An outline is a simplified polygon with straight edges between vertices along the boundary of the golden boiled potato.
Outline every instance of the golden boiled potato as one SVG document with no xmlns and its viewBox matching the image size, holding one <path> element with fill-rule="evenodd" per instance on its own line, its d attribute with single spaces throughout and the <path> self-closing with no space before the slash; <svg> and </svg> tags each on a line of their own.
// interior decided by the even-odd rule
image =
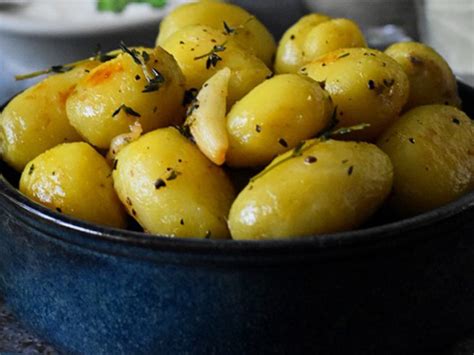
<svg viewBox="0 0 474 355">
<path fill-rule="evenodd" d="M 277 155 L 294 147 L 303 140 L 311 138 L 328 126 L 333 110 L 332 102 L 327 94 L 316 81 L 294 74 L 284 74 L 275 76 L 259 85 L 241 100 L 234 105 L 227 116 L 227 131 L 229 135 L 229 147 L 226 158 L 227 164 L 236 167 L 260 166 L 268 164 Z"/>
<path fill-rule="evenodd" d="M 227 117 L 227 129 L 229 136 L 229 147 L 226 159 L 228 165 L 236 167 L 262 166 L 267 164 L 277 155 L 294 147 L 303 140 L 311 138 L 328 126 L 333 111 L 333 107 L 329 97 L 316 81 L 294 74 L 285 74 L 276 76 L 264 82 L 255 88 L 241 100 L 234 105 Z"/>
<path fill-rule="evenodd" d="M 474 125 L 470 118 L 464 113 L 456 108 L 442 105 L 429 105 L 418 107 L 407 112 L 386 131 L 378 141 L 378 146 L 389 155 L 394 165 L 394 191 L 389 204 L 402 215 L 412 215 L 436 208 L 448 203 L 473 190 L 474 186 Z"/>
<path fill-rule="evenodd" d="M 182 104 L 184 93 L 184 78 L 176 62 L 171 55 L 161 48 L 151 49 L 140 48 L 132 49 L 133 55 L 123 52 L 113 59 L 98 66 L 82 79 L 67 100 L 67 114 L 71 123 L 83 137 L 87 141 L 98 148 L 107 149 L 114 137 L 129 132 L 131 126 L 138 122 L 145 133 L 159 127 L 181 123 L 184 118 L 184 108 Z"/>
<path fill-rule="evenodd" d="M 33 200 L 55 211 L 90 222 L 124 229 L 126 225 L 126 214 L 115 192 L 111 175 L 112 170 L 104 158 L 89 145 L 85 143 L 79 142 L 59 145 L 43 153 L 27 164 L 22 174 L 20 182 L 20 191 Z"/>
<path fill-rule="evenodd" d="M 337 108 L 337 118 L 339 122 L 339 127 L 346 127 L 365 123 L 371 126 L 360 132 L 351 133 L 349 137 L 353 139 L 366 140 L 375 140 L 391 123 L 396 120 L 406 103 L 409 95 L 409 82 L 407 76 L 400 65 L 393 59 L 387 55 L 377 50 L 362 48 L 349 48 L 336 50 L 313 61 L 300 69 L 300 74 L 307 75 L 313 79 L 324 83 L 325 90 L 330 94 L 333 101 Z"/>
<path fill-rule="evenodd" d="M 316 138 L 278 157 L 261 173 L 252 179 L 236 199 L 232 206 L 229 217 L 229 226 L 233 240 L 263 240 L 305 237 L 354 229 L 358 227 L 370 217 L 384 201 L 391 189 L 393 176 L 392 165 L 388 156 L 373 144 L 329 140 L 323 141 Z"/>
<path fill-rule="evenodd" d="M 245 10 L 235 5 L 208 1 L 206 2 L 186 4 L 178 7 L 161 21 L 159 33 L 157 40 L 157 44 L 163 46 L 174 33 L 189 26 L 200 25 L 211 27 L 221 33 L 226 34 L 228 41 L 237 43 L 263 61 L 267 66 L 271 67 L 276 47 L 275 40 L 271 34 L 259 20 Z"/>
<path fill-rule="evenodd" d="M 226 223 L 228 212 L 235 196 L 232 184 L 222 169 L 210 162 L 191 141 L 182 135 L 176 128 L 170 127 L 150 132 L 121 150 L 117 156 L 113 175 L 116 191 L 129 212 L 147 232 L 164 236 L 192 238 L 209 238 L 216 239 L 227 238 L 229 234 Z"/>
<path fill-rule="evenodd" d="M 296 73 L 303 65 L 312 61 L 320 56 L 340 48 L 367 47 L 367 44 L 361 31 L 357 24 L 350 20 L 346 19 L 335 19 L 319 14 L 309 14 L 302 18 L 285 32 L 278 46 L 275 63 L 275 71 L 278 73 Z"/>
<path fill-rule="evenodd" d="M 58 144 L 66 142 L 80 141 L 81 137 L 69 123 L 66 112 L 66 101 L 80 79 L 87 75 L 89 71 L 98 65 L 98 61 L 90 61 L 78 66 L 67 72 L 50 76 L 39 83 L 29 88 L 12 99 L 0 115 L 0 154 L 3 160 L 18 171 L 22 171 L 26 164 L 35 157 Z"/>
<path fill-rule="evenodd" d="M 287 30 L 283 35 L 278 45 L 274 65 L 275 72 L 279 74 L 288 73 L 296 73 L 302 66 L 308 62 L 304 48 L 305 43 L 308 33 L 322 23 L 330 20 L 331 18 L 322 14 L 312 13 L 303 17 Z"/>
<path fill-rule="evenodd" d="M 245 49 L 233 42 L 221 31 L 208 26 L 188 26 L 176 32 L 163 42 L 163 48 L 173 55 L 186 78 L 186 89 L 198 89 L 219 70 L 228 67 L 231 71 L 227 101 L 229 107 L 272 74 L 262 61 Z"/>
<path fill-rule="evenodd" d="M 458 95 L 456 79 L 450 67 L 443 57 L 430 47 L 424 44 L 415 42 L 395 43 L 384 52 L 397 61 L 402 67 L 409 78 L 410 86 L 410 93 L 408 101 L 405 107 L 405 111 L 421 105 L 436 104 L 442 104 L 460 107 L 461 102 Z"/>
</svg>

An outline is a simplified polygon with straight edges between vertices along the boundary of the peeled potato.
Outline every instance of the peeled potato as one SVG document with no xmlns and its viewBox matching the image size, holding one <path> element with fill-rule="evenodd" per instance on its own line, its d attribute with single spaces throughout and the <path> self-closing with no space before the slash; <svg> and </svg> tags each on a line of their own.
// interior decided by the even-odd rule
<svg viewBox="0 0 474 355">
<path fill-rule="evenodd" d="M 385 132 L 378 142 L 379 147 L 389 155 L 393 163 L 395 172 L 394 185 L 394 192 L 389 204 L 398 212 L 403 215 L 413 215 L 434 209 L 455 200 L 464 194 L 474 189 L 474 125 L 470 118 L 463 112 L 453 107 L 441 105 L 429 105 L 416 108 L 407 112 Z"/>
<path fill-rule="evenodd" d="M 157 40 L 157 44 L 163 46 L 174 33 L 187 27 L 195 25 L 203 25 L 212 28 L 221 33 L 227 34 L 228 40 L 236 43 L 245 48 L 264 62 L 269 68 L 272 64 L 272 58 L 276 48 L 275 40 L 271 34 L 259 20 L 242 8 L 233 4 L 213 2 L 206 1 L 206 2 L 186 4 L 176 8 L 161 22 L 159 34 Z"/>
<path fill-rule="evenodd" d="M 218 165 L 222 165 L 225 161 L 225 158 L 228 147 L 228 139 L 226 127 L 226 104 L 229 81 L 231 74 L 230 69 L 224 68 L 218 72 L 205 83 L 196 98 L 195 108 L 192 113 L 188 118 L 186 123 L 190 126 L 190 130 L 200 150 L 213 162 Z"/>
<path fill-rule="evenodd" d="M 233 187 L 223 170 L 208 160 L 193 143 L 183 136 L 174 128 L 163 128 L 149 133 L 122 149 L 116 159 L 113 175 L 116 191 L 129 212 L 147 232 L 172 237 L 221 239 L 229 236 L 226 222 L 228 213 L 234 197 Z"/>
<path fill-rule="evenodd" d="M 171 55 L 159 47 L 154 49 L 137 48 L 135 56 L 145 65 L 140 65 L 132 56 L 126 53 L 121 53 L 116 58 L 104 63 L 97 67 L 81 80 L 67 101 L 67 114 L 71 123 L 86 141 L 99 148 L 106 149 L 110 146 L 112 139 L 119 135 L 130 132 L 130 126 L 138 122 L 145 133 L 159 127 L 182 123 L 184 116 L 184 108 L 182 104 L 184 93 L 184 78 L 176 62 Z M 158 85 L 152 90 L 150 83 L 151 79 L 156 80 Z"/>
<path fill-rule="evenodd" d="M 366 143 L 346 142 L 330 140 L 326 141 L 315 139 L 278 157 L 261 173 L 253 178 L 233 203 L 229 217 L 229 226 L 233 240 L 263 240 L 292 238 L 314 236 L 320 234 L 350 230 L 358 227 L 370 217 L 383 202 L 391 190 L 393 174 L 392 165 L 388 156 L 374 145 Z"/>
<path fill-rule="evenodd" d="M 25 165 L 35 157 L 58 144 L 66 142 L 80 141 L 81 137 L 69 123 L 66 112 L 66 101 L 78 82 L 100 63 L 96 61 L 89 61 L 65 73 L 53 75 L 26 90 L 13 98 L 0 115 L 0 153 L 4 161 L 18 171 L 22 171 Z"/>
<path fill-rule="evenodd" d="M 22 174 L 20 182 L 20 191 L 33 200 L 55 211 L 90 222 L 124 229 L 126 225 L 126 214 L 115 192 L 111 175 L 112 170 L 104 158 L 86 143 L 67 143 L 55 147 L 40 155 L 27 164 Z"/>
<path fill-rule="evenodd" d="M 256 86 L 270 76 L 271 72 L 261 60 L 244 48 L 232 41 L 221 31 L 208 26 L 197 25 L 186 27 L 176 32 L 162 43 L 164 49 L 173 55 L 186 78 L 186 89 L 198 89 L 219 70 L 228 67 L 232 73 L 229 83 L 228 96 L 228 106 L 230 107 Z"/>
<path fill-rule="evenodd" d="M 326 16 L 319 14 L 309 14 L 300 19 L 297 23 L 287 30 L 280 41 L 277 51 L 275 63 L 275 71 L 278 73 L 295 73 L 305 64 L 310 62 L 320 56 L 340 48 L 367 47 L 363 34 L 357 24 L 348 19 L 332 19 Z"/>
<path fill-rule="evenodd" d="M 337 118 L 340 122 L 338 127 L 347 127 L 364 123 L 371 124 L 369 128 L 348 135 L 350 139 L 367 140 L 374 140 L 393 122 L 397 119 L 407 101 L 409 93 L 409 81 L 403 69 L 397 62 L 387 55 L 377 50 L 362 48 L 350 48 L 336 50 L 313 61 L 300 69 L 300 74 L 307 75 L 313 79 L 324 83 L 325 90 L 330 94 L 333 101 L 337 108 Z"/>
<path fill-rule="evenodd" d="M 395 43 L 387 49 L 385 53 L 396 60 L 402 67 L 409 78 L 410 86 L 410 93 L 408 101 L 405 107 L 405 111 L 421 105 L 436 104 L 442 104 L 460 107 L 461 102 L 457 92 L 457 86 L 456 79 L 451 69 L 446 61 L 433 49 L 425 44 L 414 42 Z"/>
<path fill-rule="evenodd" d="M 294 74 L 285 74 L 276 76 L 264 82 L 255 88 L 241 100 L 233 106 L 227 117 L 227 129 L 229 136 L 229 147 L 226 160 L 229 166 L 240 167 L 262 166 L 267 164 L 277 155 L 294 147 L 303 140 L 311 138 L 328 126 L 333 110 L 332 102 L 327 94 L 316 81 Z"/>
</svg>

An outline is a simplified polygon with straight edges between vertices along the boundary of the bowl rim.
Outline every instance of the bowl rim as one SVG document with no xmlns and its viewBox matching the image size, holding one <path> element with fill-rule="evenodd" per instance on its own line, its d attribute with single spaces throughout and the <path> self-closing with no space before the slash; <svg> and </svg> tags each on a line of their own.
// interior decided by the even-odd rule
<svg viewBox="0 0 474 355">
<path fill-rule="evenodd" d="M 255 253 L 275 253 L 286 254 L 290 251 L 303 252 L 333 248 L 373 246 L 377 244 L 387 242 L 394 243 L 405 238 L 407 232 L 438 223 L 450 218 L 461 214 L 469 210 L 474 210 L 474 191 L 464 195 L 456 200 L 445 205 L 415 216 L 383 224 L 349 231 L 287 239 L 264 240 L 223 240 L 184 238 L 175 238 L 122 229 L 99 225 L 80 220 L 54 211 L 31 200 L 24 195 L 7 180 L 0 169 L 0 205 L 5 205 L 5 200 L 13 206 L 22 210 L 35 220 L 46 225 L 45 222 L 69 232 L 76 232 L 86 241 L 98 241 L 170 251 L 182 251 L 204 253 L 218 252 L 223 255 Z M 469 96 L 474 93 L 474 88 L 458 80 L 459 88 L 464 91 L 469 91 Z M 55 237 L 72 244 L 72 242 L 67 233 L 54 233 Z M 419 233 L 418 237 L 430 238 L 423 233 Z M 1 112 L 9 101 L 0 107 Z M 412 235 L 409 240 L 414 240 Z"/>
<path fill-rule="evenodd" d="M 31 200 L 14 187 L 0 172 L 0 198 L 5 199 L 40 222 L 47 222 L 70 232 L 77 232 L 85 238 L 129 245 L 157 248 L 161 250 L 177 251 L 182 250 L 204 252 L 219 251 L 248 252 L 275 251 L 282 252 L 296 249 L 301 250 L 336 248 L 351 246 L 361 246 L 385 241 L 389 239 L 393 242 L 395 238 L 403 238 L 405 233 L 426 226 L 431 225 L 457 215 L 474 208 L 474 191 L 467 194 L 454 201 L 443 206 L 415 216 L 380 225 L 349 231 L 288 239 L 266 240 L 221 240 L 185 238 L 175 238 L 109 227 L 86 222 L 54 211 Z M 60 239 L 69 242 L 67 233 L 55 233 Z"/>
</svg>

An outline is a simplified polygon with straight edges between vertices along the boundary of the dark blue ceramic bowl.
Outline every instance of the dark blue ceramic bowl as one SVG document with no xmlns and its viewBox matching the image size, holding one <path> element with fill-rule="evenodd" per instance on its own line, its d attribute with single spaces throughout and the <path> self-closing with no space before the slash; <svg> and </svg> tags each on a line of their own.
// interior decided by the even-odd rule
<svg viewBox="0 0 474 355">
<path fill-rule="evenodd" d="M 0 288 L 6 302 L 24 324 L 65 352 L 83 354 L 359 354 L 417 354 L 434 351 L 455 341 L 474 328 L 474 192 L 446 206 L 413 218 L 356 231 L 290 241 L 254 242 L 169 239 L 149 236 L 142 233 L 104 228 L 78 221 L 35 204 L 19 193 L 7 178 L 12 172 L 3 166 L 0 181 Z M 474 89 L 459 84 L 466 111 L 473 117 Z"/>
</svg>

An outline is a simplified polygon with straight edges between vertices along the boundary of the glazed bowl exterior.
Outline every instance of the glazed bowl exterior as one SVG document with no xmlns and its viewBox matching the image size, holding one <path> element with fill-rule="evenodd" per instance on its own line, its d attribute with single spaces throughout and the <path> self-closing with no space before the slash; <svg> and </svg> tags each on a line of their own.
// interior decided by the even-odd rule
<svg viewBox="0 0 474 355">
<path fill-rule="evenodd" d="M 355 231 L 288 241 L 251 242 L 171 239 L 146 235 L 142 233 L 104 228 L 78 221 L 35 204 L 19 193 L 10 182 L 11 171 L 3 165 L 0 180 L 0 292 L 7 304 L 25 325 L 67 354 L 389 354 L 410 354 L 431 353 L 458 340 L 474 328 L 474 192 L 446 206 L 412 218 Z M 464 110 L 473 117 L 474 90 L 460 83 L 460 91 L 465 104 Z"/>
</svg>

